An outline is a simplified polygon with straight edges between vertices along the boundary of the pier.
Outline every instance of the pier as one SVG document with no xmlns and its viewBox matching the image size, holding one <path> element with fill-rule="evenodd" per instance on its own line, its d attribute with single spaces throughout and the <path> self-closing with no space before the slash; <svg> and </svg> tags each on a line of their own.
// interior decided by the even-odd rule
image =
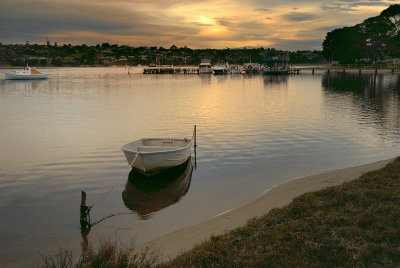
<svg viewBox="0 0 400 268">
<path fill-rule="evenodd" d="M 199 72 L 199 68 L 197 67 L 184 67 L 164 66 L 161 66 L 157 67 L 148 67 L 143 69 L 143 74 L 198 74 Z"/>
<path fill-rule="evenodd" d="M 249 69 L 243 68 L 241 71 L 242 74 L 265 74 L 269 75 L 278 74 L 300 74 L 304 71 L 309 71 L 313 75 L 318 71 L 326 71 L 328 75 L 332 72 L 340 72 L 344 74 L 348 73 L 357 73 L 361 75 L 363 73 L 373 73 L 376 75 L 379 73 L 391 73 L 393 74 L 399 72 L 400 70 L 392 67 L 390 68 L 371 68 L 364 66 L 365 67 L 343 66 L 321 65 L 319 66 L 302 66 L 294 68 L 293 67 L 287 68 L 271 68 L 265 69 L 261 67 L 258 69 Z M 143 74 L 199 74 L 199 67 L 195 66 L 152 66 L 150 67 L 145 67 L 143 70 Z"/>
</svg>

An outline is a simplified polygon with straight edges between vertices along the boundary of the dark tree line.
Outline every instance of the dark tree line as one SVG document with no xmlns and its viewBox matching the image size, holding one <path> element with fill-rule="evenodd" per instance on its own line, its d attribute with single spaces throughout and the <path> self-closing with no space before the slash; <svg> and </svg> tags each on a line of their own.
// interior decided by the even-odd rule
<svg viewBox="0 0 400 268">
<path fill-rule="evenodd" d="M 400 5 L 396 4 L 391 6 L 385 10 L 378 16 L 367 19 L 363 23 L 350 27 L 345 27 L 328 32 L 323 43 L 323 55 L 326 60 L 331 61 L 338 61 L 341 63 L 373 63 L 386 58 L 400 58 L 400 22 L 396 17 L 400 16 Z"/>
<path fill-rule="evenodd" d="M 139 64 L 144 65 L 151 64 L 172 65 L 198 65 L 202 59 L 206 58 L 210 59 L 213 64 L 223 61 L 232 64 L 242 64 L 250 62 L 257 63 L 263 63 L 265 57 L 282 56 L 280 55 L 290 56 L 290 63 L 317 63 L 323 61 L 322 55 L 322 51 L 297 51 L 291 52 L 279 50 L 272 48 L 244 48 L 232 49 L 228 48 L 222 49 L 193 49 L 186 47 L 178 47 L 174 45 L 168 48 L 153 46 L 149 46 L 132 47 L 124 45 L 120 46 L 116 44 L 103 43 L 94 46 L 65 44 L 63 45 L 40 45 L 36 44 L 14 45 L 4 45 L 0 44 L 0 64 L 8 64 L 20 66 L 27 62 L 31 65 L 71 66 L 121 64 L 135 65 Z"/>
</svg>

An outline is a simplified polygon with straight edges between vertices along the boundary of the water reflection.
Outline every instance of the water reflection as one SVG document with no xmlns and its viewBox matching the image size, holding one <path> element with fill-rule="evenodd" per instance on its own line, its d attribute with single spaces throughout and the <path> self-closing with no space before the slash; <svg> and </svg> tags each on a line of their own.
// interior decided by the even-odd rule
<svg viewBox="0 0 400 268">
<path fill-rule="evenodd" d="M 202 87 L 208 87 L 212 84 L 211 83 L 212 74 L 201 74 L 197 75 L 199 76 L 201 83 Z"/>
<path fill-rule="evenodd" d="M 187 192 L 189 188 L 193 169 L 192 156 L 183 164 L 171 169 L 166 172 L 149 178 L 144 176 L 132 168 L 124 190 L 122 196 L 125 206 L 139 215 L 143 219 L 148 219 L 151 213 L 155 212 L 172 205 L 178 202 Z"/>
<path fill-rule="evenodd" d="M 336 73 L 329 75 L 325 75 L 322 80 L 322 84 L 326 100 L 326 106 L 332 108 L 335 113 L 343 113 L 343 116 L 350 116 L 360 115 L 357 120 L 362 127 L 366 127 L 375 125 L 374 129 L 377 133 L 377 136 L 386 137 L 394 135 L 395 136 L 399 135 L 400 122 L 399 87 L 400 79 L 398 75 L 391 75 L 359 74 L 353 73 Z"/>
<path fill-rule="evenodd" d="M 289 76 L 283 75 L 263 75 L 264 85 L 265 86 L 277 84 L 283 83 L 287 83 L 288 77 Z"/>
<path fill-rule="evenodd" d="M 330 75 L 324 75 L 322 82 L 323 88 L 329 90 L 336 92 L 350 92 L 362 94 L 363 96 L 371 98 L 390 92 L 394 89 L 398 90 L 400 85 L 400 81 L 399 76 L 391 75 L 392 76 L 365 74 L 360 75 L 352 73 L 335 73 Z"/>
<path fill-rule="evenodd" d="M 49 90 L 49 81 L 47 80 L 5 80 L 3 81 L 4 85 L 4 89 L 7 91 L 17 91 L 21 93 L 30 94 L 34 92 L 45 90 L 47 93 Z M 1 95 L 1 90 L 0 93 Z"/>
</svg>

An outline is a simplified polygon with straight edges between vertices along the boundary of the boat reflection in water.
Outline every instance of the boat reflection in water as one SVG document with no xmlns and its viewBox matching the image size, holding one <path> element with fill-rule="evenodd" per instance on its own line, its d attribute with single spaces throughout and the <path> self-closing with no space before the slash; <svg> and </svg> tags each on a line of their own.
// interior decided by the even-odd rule
<svg viewBox="0 0 400 268">
<path fill-rule="evenodd" d="M 283 83 L 287 83 L 288 79 L 288 76 L 284 75 L 263 75 L 264 86 L 276 85 L 277 84 Z"/>
<path fill-rule="evenodd" d="M 124 190 L 122 194 L 122 198 L 126 207 L 135 212 L 144 220 L 149 218 L 151 214 L 174 204 L 178 202 L 182 196 L 186 194 L 189 188 L 193 170 L 192 156 L 187 161 L 179 166 L 173 167 L 163 173 L 149 177 L 144 176 L 133 168 L 130 173 Z"/>
</svg>

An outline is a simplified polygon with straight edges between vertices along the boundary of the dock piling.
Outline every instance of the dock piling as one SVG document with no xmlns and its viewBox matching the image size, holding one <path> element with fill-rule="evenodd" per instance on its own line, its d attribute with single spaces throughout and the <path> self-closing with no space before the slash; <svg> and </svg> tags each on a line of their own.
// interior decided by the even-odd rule
<svg viewBox="0 0 400 268">
<path fill-rule="evenodd" d="M 194 131 L 193 135 L 194 141 L 194 147 L 197 147 L 197 127 L 198 126 L 194 125 Z"/>
</svg>

